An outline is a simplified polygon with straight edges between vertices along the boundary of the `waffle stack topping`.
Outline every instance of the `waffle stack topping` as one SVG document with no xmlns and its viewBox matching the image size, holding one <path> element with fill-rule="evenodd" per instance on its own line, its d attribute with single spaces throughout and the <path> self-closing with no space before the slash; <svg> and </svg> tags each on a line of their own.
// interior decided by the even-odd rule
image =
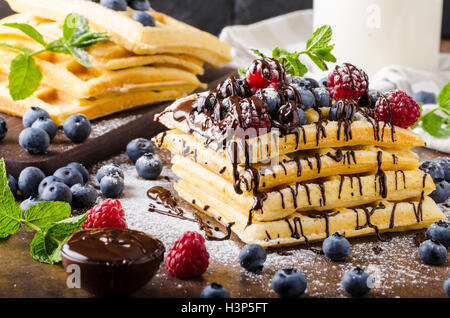
<svg viewBox="0 0 450 318">
<path fill-rule="evenodd" d="M 11 98 L 8 77 L 10 73 L 10 65 L 17 55 L 17 51 L 6 46 L 18 47 L 36 52 L 42 49 L 42 45 L 18 29 L 5 26 L 0 26 L 0 42 L 6 44 L 1 47 L 2 53 L 0 59 L 0 111 L 21 117 L 29 107 L 36 106 L 46 110 L 57 124 L 61 125 L 68 116 L 77 113 L 81 113 L 93 119 L 136 107 L 180 98 L 205 85 L 198 80 L 197 76 L 204 73 L 203 63 L 207 63 L 215 67 L 221 67 L 230 60 L 230 48 L 212 35 L 194 28 L 154 10 L 139 11 L 129 8 L 124 11 L 115 11 L 93 1 L 71 0 L 18 1 L 12 0 L 8 4 L 19 13 L 2 19 L 2 24 L 20 23 L 30 25 L 42 35 L 44 43 L 51 43 L 63 36 L 65 20 L 69 14 L 78 14 L 89 20 L 89 26 L 93 31 L 102 32 L 108 35 L 108 39 L 85 48 L 91 67 L 81 64 L 74 56 L 53 51 L 44 52 L 33 57 L 37 68 L 42 75 L 42 79 L 38 88 L 32 95 L 24 99 Z M 146 26 L 134 18 L 135 12 L 144 12 L 154 18 L 155 26 Z"/>
<path fill-rule="evenodd" d="M 178 193 L 200 211 L 227 225 L 245 242 L 271 246 L 289 245 L 321 240 L 338 231 L 348 237 L 375 234 L 382 240 L 382 232 L 411 230 L 426 227 L 445 216 L 428 195 L 435 189 L 432 177 L 419 170 L 418 156 L 408 149 L 424 145 L 422 139 L 408 128 L 418 112 L 418 105 L 403 92 L 394 91 L 381 95 L 376 105 L 372 105 L 368 94 L 369 80 L 363 71 L 348 63 L 337 67 L 328 77 L 329 104 L 319 100 L 316 87 L 303 78 L 286 74 L 283 63 L 273 58 L 261 57 L 253 62 L 244 77 L 229 77 L 215 89 L 179 99 L 155 118 L 170 129 L 155 137 L 156 144 L 173 153 L 172 170 L 182 179 L 174 186 Z M 393 118 L 407 112 L 408 118 Z"/>
</svg>

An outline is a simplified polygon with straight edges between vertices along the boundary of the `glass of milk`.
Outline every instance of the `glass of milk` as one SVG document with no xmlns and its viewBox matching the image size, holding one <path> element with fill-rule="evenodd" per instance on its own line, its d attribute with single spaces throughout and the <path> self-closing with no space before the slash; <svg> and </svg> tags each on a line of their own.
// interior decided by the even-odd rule
<svg viewBox="0 0 450 318">
<path fill-rule="evenodd" d="M 337 63 L 349 62 L 363 69 L 370 75 L 375 73 L 385 66 L 394 64 L 407 66 L 428 71 L 436 71 L 438 67 L 443 4 L 443 0 L 314 0 L 314 29 L 325 24 L 331 25 L 333 32 L 333 37 L 331 43 L 336 44 L 333 52 L 337 59 Z"/>
</svg>

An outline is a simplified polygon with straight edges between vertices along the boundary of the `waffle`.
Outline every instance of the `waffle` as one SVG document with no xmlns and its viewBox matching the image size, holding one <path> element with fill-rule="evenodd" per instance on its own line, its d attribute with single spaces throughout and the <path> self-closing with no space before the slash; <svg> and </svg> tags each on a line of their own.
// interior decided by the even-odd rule
<svg viewBox="0 0 450 318">
<path fill-rule="evenodd" d="M 191 55 L 216 67 L 221 67 L 231 60 L 230 50 L 229 46 L 210 34 L 197 29 L 168 16 L 153 10 L 149 12 L 156 20 L 156 27 L 146 27 L 130 18 L 135 11 L 130 9 L 123 12 L 110 10 L 96 3 L 90 1 L 68 0 L 42 0 L 38 1 L 30 0 L 8 0 L 9 5 L 15 12 L 28 12 L 36 16 L 62 22 L 69 13 L 78 13 L 84 16 L 89 20 L 91 27 L 95 30 L 105 31 L 112 36 L 111 40 L 137 55 L 167 53 L 181 53 Z"/>
</svg>

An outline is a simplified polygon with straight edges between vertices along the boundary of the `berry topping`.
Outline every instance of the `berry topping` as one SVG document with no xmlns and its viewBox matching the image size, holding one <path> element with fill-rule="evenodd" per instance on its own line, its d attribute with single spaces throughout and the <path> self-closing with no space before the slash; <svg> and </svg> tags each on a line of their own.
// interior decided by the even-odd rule
<svg viewBox="0 0 450 318">
<path fill-rule="evenodd" d="M 37 154 L 41 154 L 46 151 L 50 144 L 50 140 L 49 136 L 45 130 L 38 128 L 33 128 L 25 128 L 19 135 L 19 143 L 21 147 L 25 149 L 28 153 L 33 155 Z"/>
<path fill-rule="evenodd" d="M 2 117 L 0 115 L 0 141 L 5 138 L 8 131 L 8 126 L 6 120 Z"/>
<path fill-rule="evenodd" d="M 352 270 L 346 272 L 342 279 L 342 285 L 345 290 L 353 297 L 359 297 L 363 296 L 368 293 L 371 289 L 373 285 L 373 278 L 366 272 L 362 268 L 357 267 Z"/>
<path fill-rule="evenodd" d="M 328 86 L 327 81 L 328 83 L 328 76 L 325 77 L 319 80 L 319 84 L 321 88 L 322 87 L 327 88 Z"/>
<path fill-rule="evenodd" d="M 162 172 L 163 166 L 162 162 L 160 158 L 157 154 L 147 153 L 142 156 L 136 161 L 136 170 L 139 176 L 147 180 L 153 180 L 157 178 L 160 174 Z"/>
<path fill-rule="evenodd" d="M 221 285 L 217 283 L 212 283 L 212 284 L 205 287 L 200 296 L 200 298 L 230 298 L 230 295 L 228 291 Z"/>
<path fill-rule="evenodd" d="M 336 232 L 331 236 L 324 240 L 322 247 L 324 253 L 327 257 L 333 261 L 343 261 L 347 258 L 350 253 L 350 244 L 348 240 L 342 235 Z"/>
<path fill-rule="evenodd" d="M 292 101 L 287 101 L 289 102 L 279 108 L 276 118 L 273 122 L 273 126 L 278 128 L 284 133 L 289 133 L 292 129 L 296 129 L 297 127 L 306 124 L 306 114 L 301 108 L 297 107 L 296 103 Z"/>
<path fill-rule="evenodd" d="M 370 108 L 375 108 L 378 100 L 381 95 L 381 92 L 376 90 L 369 90 L 368 93 L 369 100 L 369 104 Z"/>
<path fill-rule="evenodd" d="M 426 234 L 428 238 L 435 241 L 440 243 L 446 247 L 446 248 L 450 247 L 450 223 L 442 220 L 440 220 L 431 225 L 428 229 Z"/>
<path fill-rule="evenodd" d="M 425 264 L 432 265 L 440 265 L 444 263 L 447 259 L 447 251 L 445 247 L 439 242 L 428 239 L 421 243 L 419 247 L 418 253 L 420 258 Z"/>
<path fill-rule="evenodd" d="M 419 168 L 421 170 L 425 172 L 432 177 L 433 181 L 437 182 L 438 181 L 445 179 L 445 173 L 443 165 L 441 165 L 439 161 L 435 160 L 428 160 L 423 162 Z"/>
<path fill-rule="evenodd" d="M 415 124 L 420 116 L 420 107 L 411 97 L 404 92 L 399 90 L 392 90 L 382 95 L 381 95 L 376 104 L 376 111 L 375 115 L 378 120 L 385 122 L 390 122 L 394 125 L 403 128 L 407 128 Z"/>
<path fill-rule="evenodd" d="M 330 107 L 331 102 L 331 98 L 329 93 L 327 89 L 324 87 L 318 87 L 313 89 L 315 100 L 318 107 Z"/>
<path fill-rule="evenodd" d="M 353 100 L 337 100 L 330 109 L 329 114 L 329 119 L 332 121 L 346 120 L 345 119 L 352 121 L 354 119 L 356 110 L 356 106 Z"/>
<path fill-rule="evenodd" d="M 261 89 L 269 87 L 277 89 L 284 86 L 286 75 L 284 67 L 278 60 L 272 58 L 264 57 L 253 61 L 247 71 L 246 76 L 247 82 L 251 92 L 253 95 L 259 89 Z"/>
<path fill-rule="evenodd" d="M 148 13 L 144 11 L 137 11 L 132 15 L 132 19 L 140 23 L 144 26 L 148 26 L 152 27 L 156 25 L 156 23 L 154 17 Z"/>
<path fill-rule="evenodd" d="M 150 10 L 150 2 L 147 0 L 128 0 L 127 2 L 129 7 L 135 10 L 145 11 Z"/>
<path fill-rule="evenodd" d="M 169 274 L 179 278 L 192 278 L 200 276 L 207 270 L 209 263 L 209 254 L 206 248 L 203 236 L 195 232 L 189 231 L 185 233 L 177 240 L 169 251 L 165 259 L 166 268 Z"/>
<path fill-rule="evenodd" d="M 127 8 L 127 4 L 126 0 L 100 0 L 100 4 L 105 7 L 116 11 L 126 11 Z"/>
<path fill-rule="evenodd" d="M 143 138 L 136 138 L 127 144 L 126 151 L 127 154 L 130 159 L 135 163 L 140 157 L 146 153 L 154 153 L 155 149 L 153 144 L 150 140 Z"/>
<path fill-rule="evenodd" d="M 64 123 L 63 128 L 64 132 L 69 139 L 76 143 L 82 142 L 86 140 L 89 136 L 91 132 L 91 126 L 90 122 L 87 117 L 81 114 L 76 114 L 68 117 Z"/>
<path fill-rule="evenodd" d="M 49 114 L 44 110 L 38 107 L 32 107 L 27 110 L 23 116 L 22 121 L 23 124 L 25 128 L 31 127 L 34 122 L 39 118 L 50 118 Z"/>
<path fill-rule="evenodd" d="M 121 204 L 119 200 L 109 199 L 102 202 L 93 207 L 92 209 L 87 212 L 86 219 L 82 227 L 83 229 L 92 228 L 127 228 L 124 212 Z"/>
<path fill-rule="evenodd" d="M 435 158 L 434 162 L 442 167 L 445 173 L 445 175 L 444 177 L 446 181 L 450 182 L 450 158 L 448 157 L 440 157 L 436 159 Z"/>
<path fill-rule="evenodd" d="M 263 89 L 260 89 L 256 91 L 255 96 L 256 96 L 264 101 L 269 107 L 269 112 L 270 116 L 274 116 L 278 111 L 282 103 L 282 99 L 283 99 L 278 90 L 273 88 L 267 88 Z"/>
<path fill-rule="evenodd" d="M 336 66 L 333 72 L 329 75 L 327 84 L 329 92 L 333 99 L 337 100 L 340 99 L 352 99 L 356 100 L 365 93 L 368 88 L 369 82 L 367 74 L 365 72 L 351 64 L 347 63 L 344 63 L 343 66 Z"/>
<path fill-rule="evenodd" d="M 296 298 L 302 295 L 305 291 L 307 286 L 307 282 L 305 276 L 293 268 L 288 269 L 283 269 L 276 272 L 272 279 L 272 287 L 279 296 L 283 298 Z"/>
<path fill-rule="evenodd" d="M 250 244 L 243 247 L 239 254 L 239 262 L 242 267 L 251 272 L 257 272 L 262 270 L 265 261 L 267 256 L 265 249 L 261 246 L 257 244 Z"/>
<path fill-rule="evenodd" d="M 238 79 L 232 76 L 230 76 L 224 81 L 218 84 L 217 88 L 216 88 L 219 92 L 219 98 L 222 99 L 232 96 L 238 96 L 242 98 L 245 98 L 251 96 L 250 90 L 246 81 L 242 79 Z"/>
<path fill-rule="evenodd" d="M 22 195 L 27 196 L 25 197 L 31 196 L 38 195 L 38 188 L 41 181 L 45 178 L 45 174 L 38 168 L 34 167 L 28 167 L 21 171 L 18 180 L 18 187 Z"/>
</svg>

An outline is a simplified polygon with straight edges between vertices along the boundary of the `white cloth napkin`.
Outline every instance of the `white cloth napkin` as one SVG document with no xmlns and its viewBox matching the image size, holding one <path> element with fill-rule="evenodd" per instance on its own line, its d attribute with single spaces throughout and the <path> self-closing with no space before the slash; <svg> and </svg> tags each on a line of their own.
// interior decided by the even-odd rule
<svg viewBox="0 0 450 318">
<path fill-rule="evenodd" d="M 221 33 L 219 38 L 232 46 L 233 66 L 245 68 L 256 57 L 247 49 L 256 48 L 269 57 L 273 48 L 279 46 L 288 50 L 297 50 L 305 47 L 306 41 L 310 38 L 313 31 L 312 9 L 297 11 L 248 25 L 226 26 Z M 370 88 L 384 91 L 397 88 L 411 94 L 421 90 L 430 91 L 438 94 L 442 87 L 450 81 L 450 54 L 440 54 L 439 72 L 427 72 L 400 65 L 389 65 L 380 70 L 370 78 Z M 420 128 L 416 128 L 416 132 L 422 135 L 429 148 L 450 153 L 450 139 L 439 139 L 431 136 Z M 310 60 L 305 58 L 301 60 L 311 70 L 306 76 L 318 79 L 328 76 L 328 71 L 324 72 L 317 68 Z"/>
</svg>

